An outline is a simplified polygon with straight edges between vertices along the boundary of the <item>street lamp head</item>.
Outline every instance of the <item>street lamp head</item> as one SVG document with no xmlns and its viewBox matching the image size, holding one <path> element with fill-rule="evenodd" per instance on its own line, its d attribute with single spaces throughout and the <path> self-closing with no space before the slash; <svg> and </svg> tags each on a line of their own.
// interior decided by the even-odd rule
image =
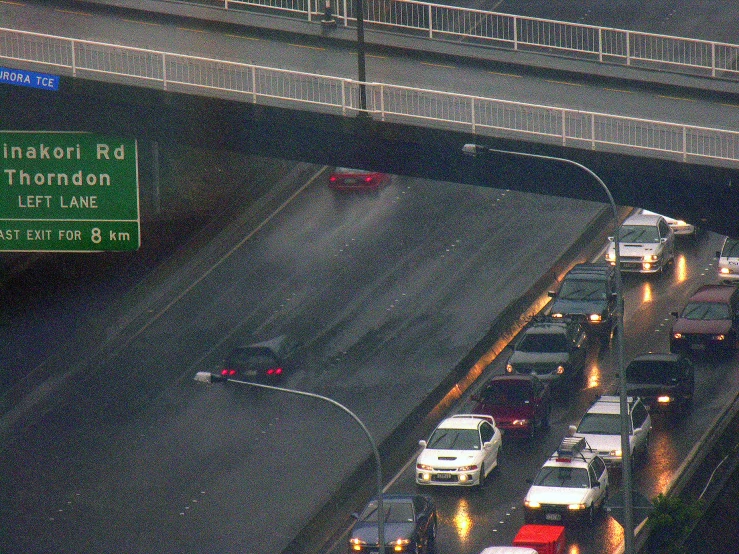
<svg viewBox="0 0 739 554">
<path fill-rule="evenodd" d="M 472 157 L 479 155 L 480 150 L 484 148 L 479 145 L 471 143 L 468 143 L 463 146 L 462 151 L 465 155 L 474 156 Z"/>
</svg>

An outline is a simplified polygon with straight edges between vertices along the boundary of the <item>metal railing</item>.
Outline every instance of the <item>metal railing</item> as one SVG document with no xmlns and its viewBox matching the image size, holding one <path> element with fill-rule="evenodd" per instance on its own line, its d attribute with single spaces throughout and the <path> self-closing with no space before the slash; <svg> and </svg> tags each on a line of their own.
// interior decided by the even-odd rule
<svg viewBox="0 0 739 554">
<path fill-rule="evenodd" d="M 579 148 L 645 155 L 722 166 L 739 167 L 739 132 L 503 100 L 381 83 L 366 83 L 367 115 L 381 120 L 454 130 L 488 136 L 501 136 L 560 144 Z M 353 116 L 359 112 L 359 84 L 357 80 L 265 67 L 254 65 L 0 28 L 0 58 L 50 70 L 97 80 L 133 83 L 139 85 L 243 101 Z"/>
<path fill-rule="evenodd" d="M 739 45 L 710 41 L 514 15 L 412 0 L 375 0 L 364 2 L 364 24 L 383 28 L 418 33 L 431 38 L 452 38 L 474 44 L 486 44 L 520 50 L 550 52 L 603 62 L 616 63 L 735 80 L 739 79 Z M 318 21 L 323 17 L 326 0 L 183 0 L 190 3 L 222 7 L 227 10 L 257 10 L 304 17 L 309 21 Z M 345 26 L 356 23 L 355 0 L 330 0 L 333 16 Z"/>
</svg>

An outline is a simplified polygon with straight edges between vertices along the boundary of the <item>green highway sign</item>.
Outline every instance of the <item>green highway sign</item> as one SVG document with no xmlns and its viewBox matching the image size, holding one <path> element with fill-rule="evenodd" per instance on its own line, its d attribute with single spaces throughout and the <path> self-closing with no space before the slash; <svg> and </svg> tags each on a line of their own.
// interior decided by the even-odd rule
<svg viewBox="0 0 739 554">
<path fill-rule="evenodd" d="M 124 140 L 83 132 L 36 132 L 0 131 L 0 251 L 51 251 L 80 252 L 137 250 L 140 245 L 140 228 L 137 144 L 135 140 Z"/>
</svg>

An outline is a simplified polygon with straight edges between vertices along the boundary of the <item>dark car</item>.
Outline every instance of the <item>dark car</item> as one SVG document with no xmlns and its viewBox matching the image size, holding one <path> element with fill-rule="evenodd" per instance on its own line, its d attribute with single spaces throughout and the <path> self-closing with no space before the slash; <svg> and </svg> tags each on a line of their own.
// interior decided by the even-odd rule
<svg viewBox="0 0 739 554">
<path fill-rule="evenodd" d="M 670 352 L 720 352 L 726 354 L 733 354 L 737 347 L 737 338 L 739 334 L 739 288 L 731 285 L 704 285 L 693 294 L 681 312 L 671 312 L 677 319 L 673 325 L 671 332 L 670 345 Z"/>
<path fill-rule="evenodd" d="M 293 367 L 293 359 L 297 346 L 284 335 L 267 341 L 234 348 L 224 360 L 220 372 L 222 376 L 241 380 L 271 384 L 279 384 Z"/>
<path fill-rule="evenodd" d="M 377 191 L 389 182 L 389 175 L 384 173 L 373 171 L 367 171 L 358 169 L 344 168 L 336 168 L 329 178 L 329 188 L 336 191 Z"/>
<path fill-rule="evenodd" d="M 543 430 L 549 427 L 552 407 L 549 386 L 541 381 L 534 375 L 499 375 L 494 377 L 488 382 L 480 393 L 470 398 L 478 404 L 473 408 L 473 413 L 493 416 L 497 426 L 505 431 L 524 433 L 529 436 L 533 437 L 538 429 Z"/>
<path fill-rule="evenodd" d="M 580 321 L 592 336 L 599 336 L 605 340 L 609 339 L 613 326 L 617 301 L 615 273 L 615 269 L 607 264 L 582 263 L 575 266 L 569 271 L 563 280 L 557 292 L 549 291 L 549 296 L 553 298 L 549 313 L 553 318 L 568 318 Z"/>
<path fill-rule="evenodd" d="M 531 322 L 523 331 L 515 343 L 513 352 L 506 365 L 506 374 L 533 374 L 554 388 L 573 383 L 584 375 L 584 371 L 587 351 L 587 337 L 582 325 L 578 322 L 558 320 L 544 320 Z"/>
<path fill-rule="evenodd" d="M 425 554 L 433 552 L 436 538 L 437 524 L 436 508 L 430 496 L 424 495 L 386 494 L 382 496 L 384 515 L 384 532 L 386 552 Z M 348 549 L 350 553 L 377 553 L 379 549 L 378 514 L 378 505 L 377 498 L 373 498 L 359 515 L 354 515 L 357 519 L 350 536 Z"/>
<path fill-rule="evenodd" d="M 692 362 L 685 354 L 663 353 L 649 353 L 634 358 L 625 369 L 625 375 L 627 391 L 630 396 L 639 396 L 652 412 L 657 411 L 685 411 L 692 405 L 694 390 L 694 368 Z"/>
</svg>

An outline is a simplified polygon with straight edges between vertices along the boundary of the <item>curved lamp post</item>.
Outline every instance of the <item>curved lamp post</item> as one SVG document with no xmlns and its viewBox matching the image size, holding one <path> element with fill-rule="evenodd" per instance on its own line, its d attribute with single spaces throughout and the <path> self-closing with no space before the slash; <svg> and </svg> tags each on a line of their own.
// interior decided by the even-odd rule
<svg viewBox="0 0 739 554">
<path fill-rule="evenodd" d="M 546 160 L 572 165 L 584 171 L 594 179 L 602 188 L 606 194 L 612 210 L 615 228 L 613 239 L 615 248 L 615 265 L 617 304 L 616 313 L 616 334 L 617 368 L 620 379 L 620 395 L 622 474 L 624 493 L 624 554 L 634 554 L 634 532 L 633 513 L 631 455 L 629 437 L 628 407 L 626 385 L 624 370 L 623 341 L 623 301 L 620 256 L 619 222 L 617 208 L 609 189 L 599 176 L 586 166 L 572 160 L 565 158 L 492 148 L 475 144 L 464 144 L 462 153 L 475 157 L 482 153 L 491 153 Z"/>
<path fill-rule="evenodd" d="M 377 499 L 378 540 L 379 550 L 379 554 L 385 554 L 384 512 L 383 499 L 381 462 L 377 446 L 371 434 L 359 417 L 346 407 L 331 398 L 312 393 L 285 388 L 249 382 L 230 378 L 207 372 L 197 372 L 194 378 L 195 381 L 207 383 L 218 382 L 229 382 L 243 385 L 318 399 L 329 403 L 339 408 L 353 418 L 361 428 L 370 443 L 376 462 Z"/>
</svg>

